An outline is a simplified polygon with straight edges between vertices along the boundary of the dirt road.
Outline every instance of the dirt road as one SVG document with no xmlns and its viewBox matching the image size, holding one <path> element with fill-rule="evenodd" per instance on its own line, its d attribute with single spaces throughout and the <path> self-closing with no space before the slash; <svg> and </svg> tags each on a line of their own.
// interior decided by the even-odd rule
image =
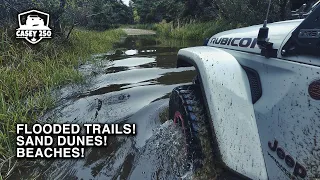
<svg viewBox="0 0 320 180">
<path fill-rule="evenodd" d="M 126 28 L 124 29 L 122 29 L 126 34 L 130 36 L 141 35 L 152 35 L 156 34 L 156 32 L 151 30 L 140 29 L 136 29 Z"/>
</svg>

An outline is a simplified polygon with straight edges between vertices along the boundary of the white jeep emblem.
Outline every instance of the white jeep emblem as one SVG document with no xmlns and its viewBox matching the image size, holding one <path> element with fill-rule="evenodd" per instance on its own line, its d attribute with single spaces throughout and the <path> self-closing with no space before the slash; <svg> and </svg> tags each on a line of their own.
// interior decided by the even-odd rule
<svg viewBox="0 0 320 180">
<path fill-rule="evenodd" d="M 18 17 L 19 27 L 16 32 L 16 38 L 24 38 L 29 42 L 32 44 L 35 44 L 41 41 L 41 39 L 46 38 L 51 38 L 52 32 L 51 34 L 51 30 L 48 26 L 49 24 L 49 14 L 36 10 L 29 10 L 31 11 L 24 12 L 19 14 Z"/>
</svg>

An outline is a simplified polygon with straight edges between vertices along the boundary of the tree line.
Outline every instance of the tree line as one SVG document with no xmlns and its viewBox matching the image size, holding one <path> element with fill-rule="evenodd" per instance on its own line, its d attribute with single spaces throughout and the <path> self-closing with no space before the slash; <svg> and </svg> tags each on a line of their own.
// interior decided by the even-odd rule
<svg viewBox="0 0 320 180">
<path fill-rule="evenodd" d="M 131 0 L 129 6 L 125 5 L 121 0 L 0 0 L 0 29 L 4 27 L 12 27 L 16 28 L 17 24 L 17 14 L 30 9 L 36 9 L 44 11 L 50 14 L 51 22 L 51 26 L 56 34 L 61 34 L 70 31 L 74 26 L 78 26 L 98 30 L 102 30 L 117 27 L 121 24 L 131 24 L 136 23 L 140 24 L 157 23 L 164 21 L 171 22 L 178 27 L 182 24 L 186 24 L 194 22 L 201 22 L 212 21 L 221 18 L 228 21 L 246 25 L 262 23 L 265 18 L 268 5 L 268 0 Z M 269 22 L 289 19 L 290 15 L 290 11 L 298 8 L 304 3 L 310 4 L 318 0 L 272 0 L 269 16 Z"/>
<path fill-rule="evenodd" d="M 201 22 L 213 20 L 219 18 L 223 18 L 224 20 L 231 21 L 243 24 L 251 24 L 262 23 L 266 16 L 269 0 L 151 0 L 153 1 L 145 0 L 133 0 L 134 10 L 138 12 L 139 18 L 139 23 L 156 23 L 164 20 L 167 22 L 175 22 L 175 24 L 195 22 Z M 303 3 L 307 3 L 308 6 L 318 0 L 272 0 L 269 16 L 269 22 L 271 22 L 290 19 L 291 11 L 299 8 Z"/>
</svg>

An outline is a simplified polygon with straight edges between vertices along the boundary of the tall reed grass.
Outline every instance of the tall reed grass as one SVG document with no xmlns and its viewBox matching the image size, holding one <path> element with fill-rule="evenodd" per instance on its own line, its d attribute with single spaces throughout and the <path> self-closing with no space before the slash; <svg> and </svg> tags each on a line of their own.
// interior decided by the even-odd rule
<svg viewBox="0 0 320 180">
<path fill-rule="evenodd" d="M 148 29 L 155 30 L 158 34 L 167 38 L 179 39 L 188 40 L 203 40 L 210 37 L 215 34 L 223 31 L 245 26 L 242 24 L 238 24 L 234 22 L 229 22 L 223 19 L 215 19 L 217 20 L 206 22 L 198 22 L 186 24 L 179 27 L 173 27 L 172 23 L 165 23 L 163 22 L 155 24 L 138 24 L 130 27 L 145 29 Z"/>
<path fill-rule="evenodd" d="M 90 54 L 105 52 L 112 48 L 112 44 L 119 40 L 123 33 L 121 30 L 109 30 L 104 32 L 100 32 L 75 29 L 67 41 L 56 38 L 46 40 L 42 40 L 38 45 L 31 45 L 23 41 L 15 39 L 13 31 L 5 30 L 0 31 L 0 132 L 0 178 L 5 177 L 16 164 L 14 159 L 15 153 L 15 127 L 16 123 L 32 123 L 40 116 L 55 105 L 55 98 L 50 93 L 53 88 L 58 88 L 66 84 L 83 82 L 83 77 L 77 70 L 78 66 L 88 60 Z"/>
</svg>

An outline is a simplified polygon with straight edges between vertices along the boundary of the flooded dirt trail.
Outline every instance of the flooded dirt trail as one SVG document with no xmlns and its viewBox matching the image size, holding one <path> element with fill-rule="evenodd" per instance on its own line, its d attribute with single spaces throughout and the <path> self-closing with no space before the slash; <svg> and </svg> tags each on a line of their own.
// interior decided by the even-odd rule
<svg viewBox="0 0 320 180">
<path fill-rule="evenodd" d="M 122 29 L 126 34 L 131 36 L 136 35 L 155 35 L 156 33 L 155 31 L 142 29 L 135 29 L 129 28 L 125 28 L 123 29 Z"/>
<path fill-rule="evenodd" d="M 183 139 L 167 117 L 168 99 L 172 89 L 180 85 L 191 83 L 195 73 L 194 68 L 175 68 L 177 53 L 180 48 L 191 46 L 201 45 L 201 41 L 189 43 L 176 41 L 161 41 L 154 36 L 129 36 L 114 46 L 114 51 L 93 55 L 95 62 L 82 65 L 79 70 L 87 76 L 87 83 L 83 85 L 74 85 L 66 87 L 58 92 L 59 97 L 58 106 L 41 118 L 39 122 L 76 123 L 135 123 L 137 127 L 137 136 L 110 136 L 108 142 L 109 146 L 105 148 L 94 148 L 86 149 L 86 154 L 84 159 L 43 160 L 39 161 L 28 160 L 13 172 L 9 179 L 104 179 L 177 179 L 181 177 L 188 177 L 188 171 L 180 168 L 185 162 L 181 152 Z"/>
</svg>

